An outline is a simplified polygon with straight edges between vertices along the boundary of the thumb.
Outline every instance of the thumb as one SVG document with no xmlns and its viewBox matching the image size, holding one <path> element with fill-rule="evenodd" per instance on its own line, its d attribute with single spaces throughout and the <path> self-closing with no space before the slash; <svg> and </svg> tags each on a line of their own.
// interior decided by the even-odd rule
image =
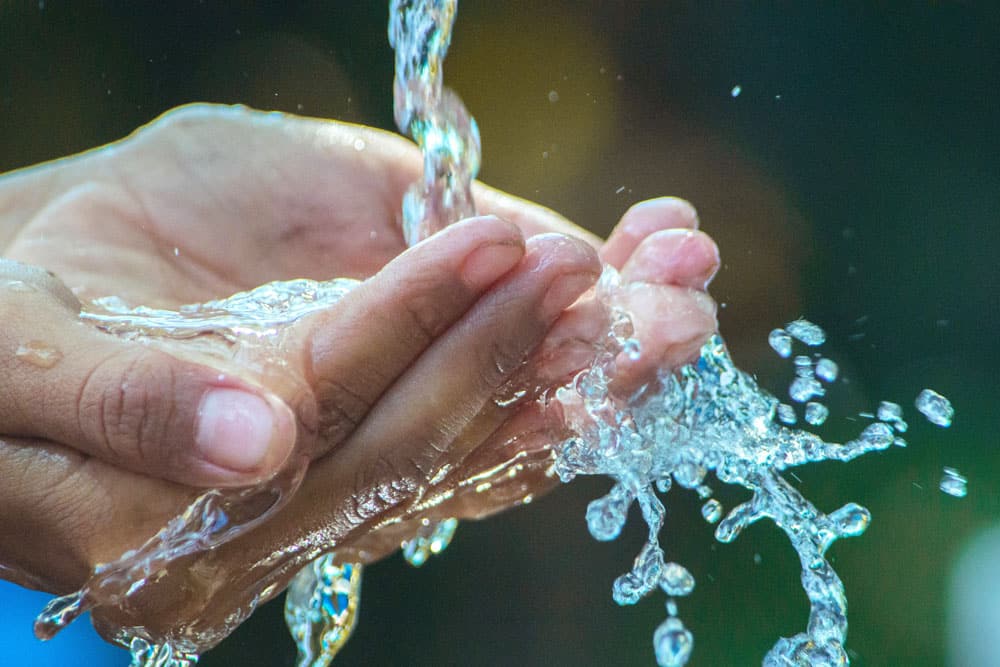
<svg viewBox="0 0 1000 667">
<path fill-rule="evenodd" d="M 0 375 L 6 387 L 0 394 L 0 434 L 46 438 L 127 469 L 189 485 L 234 486 L 251 484 L 272 476 L 289 457 L 296 438 L 296 421 L 290 408 L 275 395 L 243 379 L 142 344 L 111 337 L 78 320 L 79 302 L 57 278 L 41 269 L 0 258 L 0 317 L 5 324 L 0 334 Z"/>
</svg>

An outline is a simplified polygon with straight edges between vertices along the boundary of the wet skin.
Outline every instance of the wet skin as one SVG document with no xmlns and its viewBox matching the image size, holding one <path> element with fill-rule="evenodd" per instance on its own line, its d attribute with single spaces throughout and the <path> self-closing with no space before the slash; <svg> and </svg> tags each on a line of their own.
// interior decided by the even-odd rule
<svg viewBox="0 0 1000 667">
<path fill-rule="evenodd" d="M 689 361 L 716 326 L 715 305 L 704 290 L 718 267 L 718 253 L 689 204 L 675 199 L 652 200 L 629 209 L 605 243 L 544 208 L 477 184 L 475 194 L 480 217 L 459 223 L 408 250 L 397 227 L 402 194 L 420 174 L 421 156 L 411 144 L 393 135 L 358 126 L 198 104 L 176 110 L 110 147 L 7 175 L 0 180 L 0 236 L 7 261 L 0 263 L 0 374 L 7 380 L 0 407 L 0 576 L 53 592 L 75 591 L 93 568 L 144 542 L 206 487 L 239 487 L 266 481 L 283 469 L 309 466 L 298 492 L 267 522 L 217 549 L 180 560 L 131 600 L 127 609 L 101 608 L 93 621 L 109 637 L 118 626 L 144 625 L 151 636 L 211 646 L 233 629 L 232 611 L 277 594 L 305 561 L 333 546 L 346 557 L 369 562 L 392 552 L 422 516 L 483 517 L 550 488 L 550 447 L 562 437 L 561 415 L 534 398 L 567 381 L 588 362 L 607 325 L 588 292 L 606 262 L 620 269 L 643 355 L 638 361 L 620 358 L 617 391 L 629 393 L 656 373 Z M 224 297 L 274 279 L 343 277 L 364 281 L 334 306 L 288 327 L 281 348 L 235 356 L 230 346 L 167 341 L 152 345 L 115 337 L 79 320 L 79 302 L 114 294 L 131 303 L 167 308 Z M 15 351 L 28 340 L 45 341 L 64 355 L 51 369 L 29 363 Z M 471 481 L 495 469 L 514 470 L 481 493 Z M 500 408 L 495 400 L 522 388 L 527 394 L 513 405 Z"/>
</svg>

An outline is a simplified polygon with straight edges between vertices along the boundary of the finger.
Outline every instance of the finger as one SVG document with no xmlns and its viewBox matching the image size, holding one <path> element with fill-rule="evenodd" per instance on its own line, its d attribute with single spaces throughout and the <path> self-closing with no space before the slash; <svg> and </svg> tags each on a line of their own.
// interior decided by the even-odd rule
<svg viewBox="0 0 1000 667">
<path fill-rule="evenodd" d="M 647 236 L 663 229 L 697 229 L 698 225 L 697 213 L 691 204 L 681 199 L 672 197 L 663 197 L 642 202 L 631 207 L 623 216 L 600 251 L 602 260 L 621 270 L 632 253 Z"/>
<path fill-rule="evenodd" d="M 191 498 L 192 489 L 122 470 L 59 444 L 39 439 L 3 437 L 0 443 L 0 578 L 61 595 L 79 589 L 97 564 L 111 562 L 127 550 L 138 546 L 180 512 Z"/>
<path fill-rule="evenodd" d="M 599 266 L 595 253 L 581 243 L 550 236 L 530 239 L 525 260 L 429 349 L 379 402 L 379 412 L 369 415 L 357 432 L 333 454 L 314 461 L 298 492 L 274 517 L 245 535 L 200 556 L 183 569 L 174 568 L 130 599 L 130 611 L 151 620 L 144 626 L 153 637 L 167 636 L 182 615 L 162 612 L 164 592 L 182 587 L 203 590 L 187 581 L 205 566 L 221 584 L 197 609 L 199 628 L 224 627 L 233 609 L 243 609 L 280 591 L 297 571 L 321 553 L 359 538 L 378 525 L 388 525 L 415 503 L 434 480 L 424 465 L 451 445 L 450 439 L 491 396 L 491 389 L 534 346 L 557 314 L 598 278 Z M 115 609 L 95 610 L 94 621 L 100 631 L 110 630 L 123 620 Z"/>
<path fill-rule="evenodd" d="M 344 449 L 365 447 L 367 457 L 379 450 L 372 444 L 383 443 L 379 461 L 420 480 L 430 480 L 445 463 L 454 464 L 480 442 L 467 438 L 463 447 L 453 446 L 468 425 L 493 403 L 497 390 L 520 368 L 564 310 L 595 282 L 601 268 L 595 254 L 584 242 L 557 235 L 541 235 L 528 240 L 528 250 L 522 265 L 471 309 L 458 324 L 426 351 L 380 401 L 378 414 L 361 425 Z M 359 463 L 360 468 L 372 468 L 371 459 Z M 427 391 L 428 379 L 433 379 L 433 391 Z M 412 443 L 404 448 L 392 443 Z"/>
<path fill-rule="evenodd" d="M 0 371 L 8 388 L 0 397 L 0 429 L 7 434 L 36 437 L 70 445 L 82 452 L 122 467 L 156 477 L 200 485 L 242 485 L 266 479 L 279 469 L 292 450 L 296 430 L 293 413 L 278 397 L 234 373 L 179 358 L 158 349 L 112 337 L 80 321 L 66 289 L 44 270 L 0 259 L 0 313 L 5 323 L 0 339 Z"/>
<path fill-rule="evenodd" d="M 622 280 L 627 281 L 681 286 L 704 290 L 719 269 L 720 263 L 718 248 L 712 239 L 702 232 L 685 229 L 668 229 L 655 232 L 645 238 L 633 252 L 622 269 Z"/>
<path fill-rule="evenodd" d="M 633 313 L 634 336 L 640 343 L 641 354 L 635 359 L 621 353 L 616 360 L 616 390 L 621 395 L 629 395 L 644 384 L 655 379 L 659 372 L 675 369 L 697 358 L 700 348 L 711 334 L 717 330 L 716 304 L 706 292 L 693 288 L 670 285 L 656 285 L 648 283 L 628 283 L 622 291 L 623 306 Z"/>
<path fill-rule="evenodd" d="M 302 339 L 306 354 L 307 380 L 314 390 L 317 439 L 309 454 L 317 458 L 344 440 L 363 420 L 382 395 L 428 346 L 466 313 L 489 287 L 519 263 L 524 253 L 524 240 L 516 226 L 488 215 L 456 223 L 397 257 L 376 275 L 345 296 L 334 308 L 306 322 Z"/>
</svg>

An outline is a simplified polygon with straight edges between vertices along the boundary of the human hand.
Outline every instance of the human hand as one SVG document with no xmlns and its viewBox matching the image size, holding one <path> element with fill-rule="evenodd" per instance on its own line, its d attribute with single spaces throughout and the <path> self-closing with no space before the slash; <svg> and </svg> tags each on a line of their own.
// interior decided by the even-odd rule
<svg viewBox="0 0 1000 667">
<path fill-rule="evenodd" d="M 251 119 L 224 117 L 234 112 L 195 108 L 181 114 L 112 149 L 83 158 L 80 163 L 56 164 L 51 170 L 23 174 L 2 205 L 7 216 L 32 220 L 20 228 L 8 249 L 14 257 L 55 269 L 83 299 L 114 292 L 134 303 L 172 307 L 183 302 L 214 298 L 272 279 L 296 276 L 329 277 L 342 274 L 364 277 L 377 269 L 384 260 L 403 249 L 393 218 L 403 191 L 419 171 L 419 159 L 405 143 L 366 130 L 310 121 L 293 121 L 252 115 Z M 71 435 L 51 438 L 52 431 L 41 431 L 45 440 L 9 440 L 3 448 L 11 467 L 29 470 L 11 490 L 19 502 L 6 503 L 4 526 L 16 534 L 30 530 L 50 543 L 60 544 L 48 564 L 37 559 L 37 544 L 20 545 L 21 557 L 13 563 L 31 563 L 23 572 L 33 572 L 48 589 L 72 588 L 80 582 L 80 574 L 94 564 L 115 558 L 125 545 L 134 545 L 138 535 L 147 535 L 179 509 L 177 497 L 188 498 L 190 493 L 174 486 L 126 474 L 95 459 L 77 456 L 65 446 L 77 447 L 88 454 L 103 455 L 122 465 L 191 482 L 234 484 L 265 475 L 282 461 L 277 455 L 246 476 L 232 475 L 183 458 L 193 450 L 190 423 L 172 431 L 161 428 L 166 437 L 142 440 L 142 432 L 132 435 L 134 446 L 91 450 L 92 445 L 69 425 L 55 425 Z M 332 516 L 351 514 L 343 509 L 384 484 L 384 477 L 398 476 L 398 465 L 380 458 L 382 452 L 415 433 L 394 425 L 419 412 L 401 398 L 386 402 L 377 385 L 370 389 L 379 400 L 378 411 L 372 410 L 361 423 L 365 438 L 354 438 L 354 442 L 378 442 L 380 447 L 354 445 L 355 456 L 342 453 L 353 448 L 344 442 L 352 424 L 336 400 L 324 400 L 316 387 L 288 387 L 271 377 L 241 377 L 240 369 L 234 369 L 225 387 L 256 390 L 272 408 L 281 413 L 283 404 L 293 406 L 291 421 L 280 415 L 271 440 L 287 437 L 289 420 L 300 450 L 316 457 L 337 443 L 338 455 L 325 458 L 336 470 L 328 476 L 325 469 L 310 474 L 298 505 L 313 507 L 318 513 L 297 534 L 315 537 L 318 533 L 348 548 L 349 539 L 336 540 L 336 531 L 329 530 Z M 334 378 L 350 377 L 364 387 L 364 380 L 382 380 L 398 398 L 407 394 L 398 386 L 412 385 L 426 395 L 427 382 L 411 368 L 401 378 L 389 369 L 387 378 L 371 372 L 371 365 L 387 359 L 364 352 L 366 346 L 329 348 L 352 339 L 344 332 L 357 332 L 371 314 L 385 313 L 388 306 L 413 303 L 412 296 L 423 298 L 431 307 L 442 302 L 442 293 L 454 300 L 455 288 L 469 287 L 454 279 L 473 248 L 492 243 L 506 248 L 519 247 L 516 231 L 496 220 L 484 220 L 445 233 L 419 251 L 400 256 L 399 262 L 366 284 L 368 301 L 354 301 L 352 309 L 338 304 L 338 311 L 303 329 L 303 342 L 325 334 L 326 366 L 319 365 Z M 509 356 L 489 383 L 478 377 L 476 391 L 468 392 L 463 382 L 444 382 L 473 406 L 507 377 L 516 364 L 508 363 L 530 351 L 546 328 L 541 322 L 527 333 L 510 329 L 494 331 L 498 311 L 518 324 L 538 321 L 537 311 L 545 305 L 544 290 L 560 277 L 578 276 L 582 283 L 563 297 L 567 304 L 593 278 L 594 264 L 582 246 L 549 237 L 532 242 L 528 254 L 497 288 L 492 302 L 452 315 L 470 323 L 463 328 L 439 322 L 431 331 L 448 329 L 451 345 L 437 346 L 436 363 L 422 361 L 422 371 L 432 370 L 444 359 L 453 359 L 456 350 L 482 350 L 468 345 L 476 340 L 510 344 L 521 352 L 506 351 Z M 80 336 L 66 341 L 67 358 L 43 374 L 57 406 L 59 388 L 74 381 L 70 360 L 79 360 L 76 369 L 103 355 L 87 355 L 96 351 L 122 356 L 130 361 L 115 369 L 156 369 L 158 362 L 168 366 L 170 377 L 175 377 L 172 365 L 184 363 L 182 359 L 166 358 L 159 351 L 132 347 L 88 329 L 86 334 L 75 331 Z M 446 444 L 447 437 L 428 437 L 426 429 L 438 429 L 436 422 L 447 420 L 449 406 L 431 405 L 423 423 L 411 427 L 425 429 L 413 442 L 414 451 L 393 452 L 397 460 L 410 466 L 409 483 L 419 482 L 428 472 L 413 464 L 415 450 L 433 451 L 434 459 L 442 458 L 436 448 L 449 447 L 456 460 L 472 451 L 448 482 L 461 477 L 458 471 L 469 476 L 477 459 L 473 429 L 453 428 L 454 443 Z M 60 330 L 70 331 L 66 314 L 72 314 L 72 299 L 57 300 L 45 295 L 59 291 L 45 276 L 18 276 L 38 288 L 29 296 L 13 297 L 30 301 L 12 304 L 14 323 L 30 310 L 50 328 L 42 328 L 47 343 L 62 343 Z M 480 208 L 499 212 L 529 233 L 546 229 L 569 229 L 565 222 L 551 214 L 481 187 L 477 192 Z M 139 376 L 139 409 L 132 417 L 185 397 L 194 402 L 217 377 L 215 368 L 191 370 L 190 362 L 178 376 L 191 383 L 170 393 Z M 426 322 L 404 307 L 401 320 L 386 314 L 380 321 L 389 325 L 388 341 L 376 339 L 374 343 L 392 351 L 409 350 L 411 355 L 424 353 L 429 336 L 420 326 Z M 251 173 L 265 172 L 264 185 L 236 174 L 226 175 L 227 149 L 262 133 L 274 141 L 262 141 L 262 151 L 250 151 L 260 163 L 242 166 Z M 360 162 L 366 167 L 349 174 L 363 177 L 345 184 L 325 182 L 323 174 L 339 156 L 348 167 L 356 164 L 355 146 L 360 134 L 369 158 Z M 452 506 L 455 514 L 479 514 L 510 502 L 511 498 L 492 493 L 474 497 L 459 493 L 463 506 Z M 389 512 L 384 507 L 364 517 L 356 516 L 340 525 L 340 538 L 350 536 L 355 542 Z M 347 237 L 347 251 L 337 251 L 336 236 L 325 234 L 350 228 L 353 220 L 355 225 L 372 224 L 367 243 L 356 234 Z M 348 201 L 370 202 L 371 206 L 330 216 L 333 205 L 327 198 L 333 190 Z M 236 597 L 245 602 L 244 591 L 232 585 L 226 594 L 212 596 L 210 608 L 219 611 L 232 606 Z M 52 411 L 30 413 L 30 400 L 10 407 L 10 412 L 22 419 L 21 406 L 27 403 L 29 420 L 24 423 L 44 429 Z M 207 169 L 199 178 L 186 180 L 184 155 Z M 400 321 L 416 325 L 417 351 L 405 344 L 414 337 L 392 326 Z M 190 618 L 172 613 L 161 616 L 159 623 L 181 628 Z M 202 195 L 175 202 L 172 194 L 177 190 L 186 191 L 199 182 Z M 280 536 L 262 534 L 256 543 L 262 550 L 274 549 Z M 142 169 L 137 183 L 129 178 L 121 179 L 130 164 Z M 628 257 L 628 233 L 616 244 L 614 236 L 605 250 L 623 246 Z M 173 408 L 173 413 L 195 418 L 198 411 L 190 405 L 186 410 Z M 197 612 L 204 625 L 210 625 L 214 616 L 202 608 Z M 133 385 L 111 372 L 107 373 L 114 386 Z M 164 278 L 152 289 L 146 276 L 158 274 Z M 491 266 L 497 279 L 507 271 L 502 263 Z M 397 279 L 401 277 L 422 276 L 418 286 Z M 81 242 L 74 253 L 65 253 L 74 236 Z M 556 328 L 572 334 L 572 317 Z M 116 251 L 111 255 L 97 251 L 102 241 Z M 67 192 L 45 207 L 41 201 L 60 192 Z M 323 488 L 337 487 L 336 498 L 322 495 Z M 243 256 L 257 259 L 249 266 L 234 259 Z M 14 344 L 20 331 L 8 331 L 8 343 Z M 301 365 L 316 364 L 315 345 L 312 360 L 297 360 Z M 232 226 L 242 223 L 247 228 L 233 235 Z M 479 352 L 487 359 L 501 347 Z M 334 394 L 340 393 L 342 404 L 344 387 L 331 387 Z M 57 527 L 45 516 L 58 513 Z M 255 240 L 255 244 L 241 244 L 244 235 Z M 481 294 L 468 294 L 466 304 L 473 302 Z M 248 552 L 231 560 L 248 562 Z M 482 333 L 484 328 L 496 337 L 483 339 Z M 137 361 L 127 355 L 156 357 Z M 205 225 L 204 220 L 222 220 L 214 226 Z M 53 376 L 57 368 L 66 373 L 60 379 Z M 413 500 L 413 494 L 403 491 L 403 500 Z M 273 442 L 268 455 L 281 450 Z M 274 169 L 289 170 L 283 175 L 275 176 Z M 374 558 L 378 550 L 368 550 L 365 555 Z M 97 185 L 77 182 L 73 178 L 89 180 Z M 419 503 L 411 503 L 407 510 L 412 513 Z M 274 234 L 275 226 L 289 234 Z M 54 511 L 70 505 L 70 512 Z M 212 169 L 212 158 L 222 161 Z M 558 369 L 560 365 L 549 363 L 549 369 Z M 179 252 L 169 252 L 172 242 Z M 177 259 L 193 255 L 186 263 Z M 476 423 L 490 423 L 496 416 Z M 47 460 L 45 469 L 37 462 Z M 3 562 L 12 563 L 8 553 Z M 331 420 L 321 428 L 323 418 Z M 185 121 L 196 126 L 184 128 Z M 530 416 L 530 410 L 517 413 Z M 173 190 L 163 183 L 173 183 Z"/>
</svg>

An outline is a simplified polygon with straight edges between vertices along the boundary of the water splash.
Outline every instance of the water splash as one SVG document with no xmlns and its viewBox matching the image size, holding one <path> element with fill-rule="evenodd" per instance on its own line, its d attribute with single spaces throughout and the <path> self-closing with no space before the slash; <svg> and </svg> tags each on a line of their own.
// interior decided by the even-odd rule
<svg viewBox="0 0 1000 667">
<path fill-rule="evenodd" d="M 287 469 L 265 484 L 242 489 L 210 490 L 195 497 L 186 509 L 137 549 L 126 552 L 114 561 L 97 566 L 80 591 L 51 600 L 35 621 L 35 635 L 46 640 L 84 613 L 99 606 L 122 607 L 175 560 L 212 549 L 245 533 L 277 511 L 299 486 L 305 471 L 305 463 Z M 340 279 L 323 282 L 304 280 L 274 282 L 221 300 L 183 306 L 177 311 L 130 306 L 117 298 L 105 298 L 86 305 L 80 319 L 125 339 L 153 341 L 163 338 L 188 339 L 199 338 L 226 346 L 238 358 L 241 353 L 279 347 L 286 326 L 310 314 L 331 307 L 358 282 Z M 229 633 L 244 617 L 237 613 L 229 626 L 218 628 L 213 635 L 159 645 L 139 627 L 122 629 L 115 641 L 133 652 L 133 664 L 151 667 L 184 667 L 194 663 L 203 645 Z"/>
<path fill-rule="evenodd" d="M 826 515 L 783 479 L 782 472 L 810 462 L 829 460 L 849 461 L 863 454 L 886 449 L 898 440 L 893 431 L 902 421 L 902 413 L 884 403 L 879 415 L 887 419 L 868 425 L 856 439 L 842 444 L 826 442 L 814 434 L 780 425 L 777 421 L 782 404 L 733 364 L 719 335 L 713 336 L 704 346 L 697 361 L 674 372 L 662 374 L 657 384 L 629 402 L 613 396 L 608 387 L 615 355 L 623 348 L 623 336 L 613 336 L 591 368 L 581 372 L 574 383 L 557 391 L 575 435 L 562 444 L 554 468 L 565 483 L 580 475 L 604 475 L 616 480 L 609 494 L 590 503 L 586 516 L 589 530 L 597 540 L 614 539 L 622 531 L 630 505 L 637 502 L 650 533 L 630 572 L 616 579 L 611 591 L 618 604 L 633 604 L 659 587 L 671 597 L 690 594 L 695 584 L 678 586 L 679 572 L 689 573 L 677 564 L 665 563 L 659 536 L 665 510 L 655 491 L 667 492 L 674 484 L 697 491 L 703 499 L 713 495 L 704 478 L 712 471 L 721 483 L 741 486 L 753 493 L 749 501 L 737 505 L 718 523 L 715 535 L 720 542 L 731 542 L 749 525 L 766 517 L 784 531 L 800 557 L 802 584 L 811 606 L 806 632 L 779 640 L 764 659 L 764 666 L 846 665 L 847 603 L 842 582 L 826 558 L 827 549 L 840 538 L 862 535 L 871 521 L 868 510 L 852 502 Z M 654 633 L 654 650 L 659 665 L 679 666 L 688 662 L 694 639 L 676 616 L 676 605 L 671 599 L 668 618 Z M 822 343 L 826 334 L 817 326 L 801 319 L 771 333 L 770 344 L 781 357 L 790 357 L 793 338 L 813 347 Z M 813 364 L 807 356 L 796 358 L 797 375 L 790 392 L 795 397 L 795 381 L 813 378 Z M 703 505 L 704 518 L 713 523 L 722 515 L 721 505 L 712 498 Z M 615 298 L 613 288 L 602 296 L 611 304 Z M 810 423 L 820 421 L 812 402 Z M 946 411 L 935 407 L 934 418 Z M 836 375 L 825 372 L 827 382 Z"/>
<path fill-rule="evenodd" d="M 675 597 L 692 594 L 695 580 L 683 565 L 666 562 L 659 540 L 665 510 L 655 491 L 666 494 L 674 484 L 694 490 L 704 499 L 703 518 L 717 524 L 716 539 L 728 543 L 752 522 L 767 517 L 786 532 L 802 563 L 802 582 L 811 607 L 807 632 L 779 640 L 764 660 L 764 665 L 846 665 L 846 602 L 843 585 L 824 555 L 837 539 L 863 534 L 871 518 L 866 509 L 851 502 L 829 514 L 822 513 L 783 479 L 782 471 L 812 461 L 847 460 L 903 442 L 894 432 L 906 430 L 901 415 L 869 425 L 855 440 L 839 445 L 774 422 L 780 406 L 786 423 L 794 423 L 795 407 L 780 404 L 732 364 L 718 335 L 706 342 L 698 362 L 661 377 L 657 386 L 625 404 L 607 390 L 619 352 L 634 358 L 641 354 L 628 314 L 615 307 L 619 276 L 609 269 L 597 287 L 611 320 L 609 341 L 590 367 L 556 394 L 568 407 L 583 401 L 583 414 L 567 412 L 575 436 L 562 444 L 553 468 L 565 482 L 581 474 L 606 474 L 617 482 L 608 495 L 589 504 L 587 523 L 595 539 L 610 540 L 620 535 L 630 505 L 637 502 L 650 533 L 630 572 L 616 579 L 612 592 L 618 604 L 632 604 L 659 587 L 669 596 L 668 617 L 654 633 L 654 651 L 659 665 L 677 667 L 686 664 L 693 651 L 693 636 L 678 617 Z M 419 143 L 424 157 L 424 179 L 409 190 L 403 202 L 402 224 L 406 241 L 412 245 L 453 221 L 474 214 L 471 185 L 480 164 L 478 127 L 455 94 L 441 84 L 442 63 L 449 44 L 458 1 L 392 0 L 389 37 L 396 50 L 395 109 L 397 124 Z M 52 601 L 35 626 L 41 636 L 50 636 L 81 613 L 99 604 L 120 605 L 160 567 L 177 557 L 213 548 L 266 518 L 297 486 L 302 470 L 283 482 L 240 492 L 209 491 L 143 546 L 98 569 L 79 593 Z M 98 302 L 83 317 L 103 329 L 124 337 L 221 338 L 245 348 L 280 335 L 287 323 L 332 304 L 357 283 L 346 281 L 280 281 L 216 302 L 183 307 L 178 312 L 129 306 L 111 297 Z M 348 638 L 356 617 L 361 568 L 326 554 L 298 573 L 286 601 L 286 620 L 300 648 L 300 665 L 326 665 Z M 838 376 L 835 362 L 803 356 L 789 392 L 794 402 L 805 403 L 805 420 L 814 426 L 826 419 L 825 406 L 815 401 Z M 197 661 L 196 648 L 158 644 L 123 633 L 135 666 L 187 667 Z M 441 523 L 427 522 L 403 547 L 408 560 L 417 566 L 448 545 L 457 523 L 451 518 Z M 800 319 L 772 332 L 768 342 L 781 357 L 790 357 L 795 340 L 813 347 L 824 343 L 825 335 L 818 326 Z M 720 482 L 750 489 L 752 499 L 731 509 L 726 517 L 704 478 L 712 471 Z M 950 425 L 953 411 L 945 398 L 927 389 L 917 401 L 918 408 L 936 425 Z"/>
<path fill-rule="evenodd" d="M 135 636 L 128 646 L 131 657 L 130 667 L 192 667 L 197 664 L 198 655 L 175 650 L 170 644 L 160 645 L 152 644 L 144 639 Z"/>
</svg>

